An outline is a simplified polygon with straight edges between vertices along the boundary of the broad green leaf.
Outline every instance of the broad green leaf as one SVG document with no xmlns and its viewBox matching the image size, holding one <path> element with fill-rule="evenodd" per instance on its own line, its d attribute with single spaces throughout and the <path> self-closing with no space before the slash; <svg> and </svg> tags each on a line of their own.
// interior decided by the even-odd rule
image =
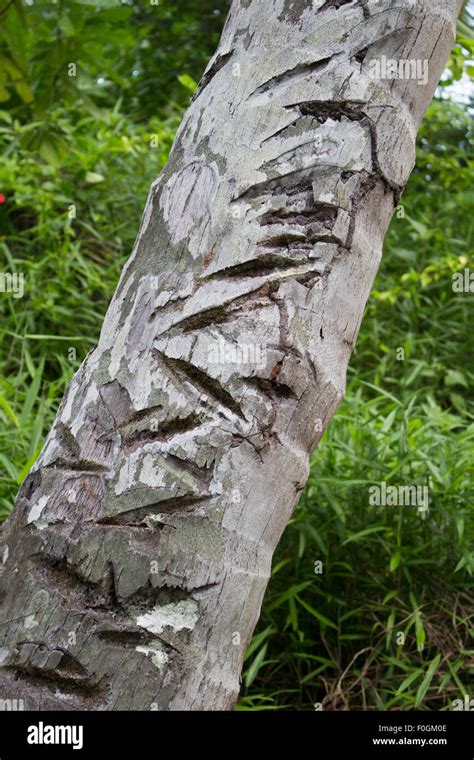
<svg viewBox="0 0 474 760">
<path fill-rule="evenodd" d="M 433 679 L 435 673 L 438 667 L 441 660 L 441 654 L 437 654 L 431 662 L 421 683 L 416 694 L 415 705 L 416 710 L 422 703 L 427 693 Z"/>
</svg>

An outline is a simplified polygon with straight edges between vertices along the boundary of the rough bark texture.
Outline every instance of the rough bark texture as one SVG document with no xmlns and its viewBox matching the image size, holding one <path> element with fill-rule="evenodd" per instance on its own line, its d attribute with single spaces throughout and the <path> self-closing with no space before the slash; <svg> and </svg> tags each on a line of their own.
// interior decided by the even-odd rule
<svg viewBox="0 0 474 760">
<path fill-rule="evenodd" d="M 387 225 L 412 168 L 417 127 L 432 96 L 453 41 L 459 0 L 242 0 L 233 4 L 219 45 L 178 132 L 168 164 L 151 189 L 137 240 L 105 319 L 99 345 L 87 357 L 71 383 L 42 454 L 21 489 L 14 513 L 3 528 L 1 542 L 0 698 L 24 698 L 27 709 L 162 710 L 231 709 L 237 697 L 243 654 L 255 627 L 270 571 L 272 554 L 308 476 L 309 457 L 344 393 L 346 369 L 378 264 Z M 373 80 L 369 61 L 381 58 L 429 60 L 429 82 Z M 222 349 L 241 345 L 257 352 L 245 362 Z"/>
</svg>

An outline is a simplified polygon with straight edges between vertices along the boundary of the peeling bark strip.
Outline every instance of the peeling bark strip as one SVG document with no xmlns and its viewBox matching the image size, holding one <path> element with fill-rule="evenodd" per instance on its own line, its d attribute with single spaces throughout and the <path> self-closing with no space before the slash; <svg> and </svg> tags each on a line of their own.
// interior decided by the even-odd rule
<svg viewBox="0 0 474 760">
<path fill-rule="evenodd" d="M 1 534 L 0 697 L 24 699 L 27 709 L 172 710 L 231 709 L 238 694 L 242 658 L 255 626 L 270 572 L 272 554 L 308 476 L 310 454 L 343 395 L 346 369 L 377 267 L 389 219 L 413 167 L 416 130 L 433 93 L 452 44 L 460 0 L 244 0 L 234 2 L 218 48 L 178 132 L 168 165 L 152 187 L 136 244 L 106 316 L 98 347 L 89 354 L 69 387 L 41 455 L 21 489 L 16 507 Z M 425 87 L 414 80 L 376 81 L 370 61 L 380 58 L 429 60 L 429 81 Z M 265 347 L 265 361 L 258 364 L 210 360 L 210 347 L 233 348 L 242 344 Z"/>
</svg>

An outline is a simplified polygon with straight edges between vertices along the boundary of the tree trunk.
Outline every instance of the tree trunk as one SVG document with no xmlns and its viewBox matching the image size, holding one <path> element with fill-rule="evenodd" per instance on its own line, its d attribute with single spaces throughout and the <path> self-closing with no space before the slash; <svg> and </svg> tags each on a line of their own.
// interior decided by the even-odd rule
<svg viewBox="0 0 474 760">
<path fill-rule="evenodd" d="M 180 127 L 167 166 L 151 188 L 136 243 L 106 315 L 98 347 L 89 354 L 71 382 L 40 457 L 20 490 L 16 506 L 1 534 L 0 696 L 24 699 L 26 709 L 167 710 L 231 709 L 237 697 L 243 655 L 255 626 L 270 572 L 272 555 L 309 474 L 309 456 L 343 396 L 346 370 L 381 254 L 384 234 L 414 163 L 416 130 L 444 67 L 453 40 L 459 0 L 242 0 L 233 4 L 219 44 Z M 390 79 L 390 59 L 395 59 L 409 77 Z M 428 76 L 423 82 L 423 61 L 429 61 Z M 382 62 L 379 77 L 372 61 Z"/>
</svg>

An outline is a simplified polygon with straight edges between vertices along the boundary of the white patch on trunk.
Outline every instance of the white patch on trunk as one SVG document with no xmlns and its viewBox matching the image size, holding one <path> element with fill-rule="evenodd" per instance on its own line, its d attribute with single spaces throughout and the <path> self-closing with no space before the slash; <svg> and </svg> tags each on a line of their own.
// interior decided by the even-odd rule
<svg viewBox="0 0 474 760">
<path fill-rule="evenodd" d="M 154 641 L 147 645 L 140 645 L 136 647 L 136 651 L 140 652 L 148 656 L 149 655 L 157 668 L 160 668 L 168 662 L 169 658 L 167 653 L 162 649 L 159 641 Z"/>
<path fill-rule="evenodd" d="M 34 615 L 30 613 L 30 615 L 25 616 L 23 627 L 26 630 L 30 630 L 38 626 L 38 622 L 36 620 Z"/>
<path fill-rule="evenodd" d="M 43 510 L 46 505 L 48 501 L 48 496 L 41 496 L 38 501 L 31 509 L 29 513 L 27 523 L 29 524 L 39 519 Z"/>
<path fill-rule="evenodd" d="M 154 488 L 157 488 L 164 485 L 164 471 L 154 460 L 153 456 L 151 454 L 147 454 L 143 459 L 141 471 L 139 477 L 139 482 Z"/>
<path fill-rule="evenodd" d="M 176 603 L 171 603 L 161 606 L 157 606 L 149 612 L 139 616 L 137 619 L 137 625 L 144 628 L 153 633 L 160 634 L 166 627 L 170 627 L 175 631 L 179 631 L 184 629 L 193 630 L 196 624 L 198 617 L 198 605 L 196 601 L 192 600 L 183 600 Z"/>
</svg>

